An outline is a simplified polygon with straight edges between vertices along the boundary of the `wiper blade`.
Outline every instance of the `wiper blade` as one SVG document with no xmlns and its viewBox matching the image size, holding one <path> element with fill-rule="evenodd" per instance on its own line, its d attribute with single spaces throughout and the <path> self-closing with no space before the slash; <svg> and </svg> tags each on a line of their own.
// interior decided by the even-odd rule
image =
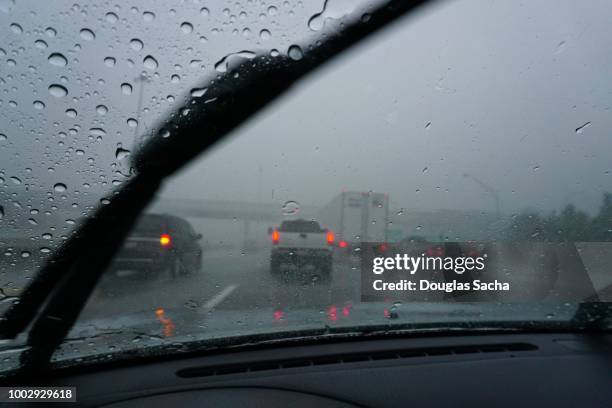
<svg viewBox="0 0 612 408">
<path fill-rule="evenodd" d="M 32 372 L 49 363 L 52 353 L 69 331 L 98 280 L 110 262 L 137 216 L 151 200 L 163 180 L 248 119 L 282 94 L 307 74 L 376 31 L 410 12 L 429 0 L 392 0 L 379 4 L 368 10 L 362 10 L 359 15 L 367 12 L 369 19 L 354 18 L 351 22 L 343 22 L 338 32 L 325 36 L 297 60 L 287 57 L 275 57 L 259 55 L 212 79 L 206 85 L 207 90 L 203 96 L 194 96 L 186 106 L 192 113 L 185 116 L 180 111 L 156 128 L 139 151 L 135 153 L 133 162 L 137 175 L 128 182 L 126 186 L 115 194 L 110 204 L 100 207 L 46 263 L 37 276 L 24 291 L 19 303 L 14 304 L 0 320 L 0 337 L 14 338 L 31 324 L 28 342 L 32 352 L 23 357 L 23 365 Z"/>
</svg>

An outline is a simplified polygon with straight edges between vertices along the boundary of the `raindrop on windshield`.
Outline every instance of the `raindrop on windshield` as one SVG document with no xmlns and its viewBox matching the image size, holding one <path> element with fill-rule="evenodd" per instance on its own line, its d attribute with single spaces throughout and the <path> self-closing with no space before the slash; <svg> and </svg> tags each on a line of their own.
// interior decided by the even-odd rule
<svg viewBox="0 0 612 408">
<path fill-rule="evenodd" d="M 124 95 L 130 95 L 132 92 L 132 86 L 128 83 L 122 83 L 121 86 L 121 90 Z"/>
<path fill-rule="evenodd" d="M 101 137 L 105 136 L 106 134 L 105 130 L 101 128 L 90 128 L 89 132 L 90 132 L 91 135 Z"/>
<path fill-rule="evenodd" d="M 183 22 L 180 27 L 182 32 L 185 34 L 190 34 L 193 30 L 193 26 L 191 23 L 187 22 Z"/>
<path fill-rule="evenodd" d="M 30 257 L 31 253 L 28 251 L 23 251 L 22 250 L 21 255 L 22 258 L 26 258 Z"/>
<path fill-rule="evenodd" d="M 140 51 L 143 47 L 144 45 L 142 41 L 136 38 L 130 40 L 130 45 L 132 49 L 136 51 Z"/>
<path fill-rule="evenodd" d="M 327 0 L 324 2 L 323 11 L 312 16 L 308 22 L 309 28 L 314 31 L 318 31 L 322 29 L 327 18 L 338 19 L 348 14 L 353 11 L 355 5 L 353 0 Z"/>
<path fill-rule="evenodd" d="M 115 13 L 111 12 L 107 12 L 105 16 L 107 22 L 112 23 L 114 23 L 118 21 L 118 17 Z"/>
<path fill-rule="evenodd" d="M 303 57 L 303 52 L 301 48 L 297 45 L 291 45 L 288 50 L 288 56 L 292 59 L 296 61 L 301 60 Z"/>
<path fill-rule="evenodd" d="M 585 123 L 579 127 L 575 129 L 575 133 L 580 134 L 582 134 L 586 129 L 587 128 L 591 125 L 591 122 L 587 122 Z"/>
<path fill-rule="evenodd" d="M 157 69 L 158 65 L 158 63 L 156 59 L 150 55 L 147 55 L 143 60 L 143 64 L 145 67 L 145 68 L 153 70 Z"/>
<path fill-rule="evenodd" d="M 132 128 L 133 128 L 137 127 L 138 123 L 138 121 L 136 119 L 132 118 L 128 118 L 127 121 L 127 125 Z"/>
<path fill-rule="evenodd" d="M 108 112 L 108 108 L 104 105 L 99 105 L 97 106 L 96 107 L 96 111 L 99 115 L 103 116 L 104 115 Z"/>
<path fill-rule="evenodd" d="M 65 56 L 60 53 L 53 53 L 49 55 L 48 59 L 49 63 L 55 66 L 62 67 L 66 65 L 67 64 L 67 60 Z"/>
<path fill-rule="evenodd" d="M 159 135 L 163 138 L 167 138 L 170 137 L 170 131 L 166 129 L 162 129 L 159 131 Z"/>
<path fill-rule="evenodd" d="M 56 183 L 53 187 L 55 192 L 64 192 L 67 190 L 67 186 L 63 183 Z"/>
<path fill-rule="evenodd" d="M 255 58 L 256 54 L 250 51 L 239 51 L 241 52 L 232 53 L 228 54 L 216 63 L 215 62 L 214 68 L 219 72 L 226 72 L 228 68 L 229 60 L 235 57 L 245 58 L 247 59 L 251 59 Z"/>
<path fill-rule="evenodd" d="M 111 57 L 106 57 L 105 59 L 104 57 L 104 62 L 107 67 L 114 67 L 116 62 L 115 58 Z"/>
<path fill-rule="evenodd" d="M 204 95 L 206 93 L 207 89 L 206 87 L 202 88 L 195 88 L 191 89 L 191 96 L 194 97 L 200 97 Z"/>
<path fill-rule="evenodd" d="M 41 39 L 37 40 L 36 39 L 35 43 L 34 43 L 36 47 L 40 49 L 44 49 L 48 47 L 47 43 L 43 40 L 39 40 Z"/>
<path fill-rule="evenodd" d="M 13 176 L 9 178 L 14 184 L 19 185 L 22 183 L 21 179 L 20 179 L 17 177 Z"/>
<path fill-rule="evenodd" d="M 298 213 L 300 209 L 300 206 L 298 202 L 289 200 L 291 201 L 286 201 L 283 205 L 281 209 L 282 214 L 285 215 L 293 215 Z"/>
<path fill-rule="evenodd" d="M 23 32 L 23 28 L 18 24 L 17 23 L 13 23 L 9 25 L 12 32 L 16 34 L 20 34 Z"/>
<path fill-rule="evenodd" d="M 37 100 L 33 102 L 33 105 L 35 109 L 41 110 L 45 108 L 45 104 L 41 101 Z"/>
<path fill-rule="evenodd" d="M 266 29 L 262 29 L 259 34 L 261 39 L 264 40 L 266 40 L 270 39 L 271 35 L 270 31 Z"/>
<path fill-rule="evenodd" d="M 71 118 L 76 118 L 77 116 L 77 111 L 74 109 L 67 109 L 65 112 L 68 117 Z"/>
<path fill-rule="evenodd" d="M 431 122 L 429 122 L 425 125 L 425 129 L 430 129 L 431 127 Z"/>
<path fill-rule="evenodd" d="M 45 30 L 45 33 L 47 36 L 52 38 L 56 36 L 56 31 L 55 29 L 51 27 L 47 27 Z"/>
<path fill-rule="evenodd" d="M 95 35 L 93 31 L 87 28 L 85 28 L 80 30 L 80 36 L 85 40 L 90 41 L 95 39 Z"/>
<path fill-rule="evenodd" d="M 58 98 L 66 96 L 68 94 L 68 90 L 63 86 L 58 84 L 51 84 L 48 89 L 50 94 L 55 97 L 59 97 Z"/>
<path fill-rule="evenodd" d="M 149 11 L 145 11 L 144 13 L 143 11 L 143 20 L 146 22 L 150 22 L 154 20 L 155 19 L 155 15 L 154 13 Z"/>
<path fill-rule="evenodd" d="M 210 13 L 209 9 L 205 7 L 204 7 L 200 9 L 200 15 L 205 17 L 209 15 Z"/>
<path fill-rule="evenodd" d="M 126 158 L 130 155 L 130 151 L 129 150 L 118 147 L 116 150 L 115 155 L 117 160 L 122 160 Z"/>
</svg>

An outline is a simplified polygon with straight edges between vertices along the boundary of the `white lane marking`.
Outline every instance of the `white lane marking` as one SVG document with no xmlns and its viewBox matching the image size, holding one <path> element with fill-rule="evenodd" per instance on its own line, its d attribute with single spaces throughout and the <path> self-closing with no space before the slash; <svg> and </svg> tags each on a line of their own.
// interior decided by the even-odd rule
<svg viewBox="0 0 612 408">
<path fill-rule="evenodd" d="M 203 305 L 200 309 L 200 313 L 204 314 L 207 313 L 220 303 L 232 293 L 238 286 L 233 284 L 223 289 Z"/>
</svg>

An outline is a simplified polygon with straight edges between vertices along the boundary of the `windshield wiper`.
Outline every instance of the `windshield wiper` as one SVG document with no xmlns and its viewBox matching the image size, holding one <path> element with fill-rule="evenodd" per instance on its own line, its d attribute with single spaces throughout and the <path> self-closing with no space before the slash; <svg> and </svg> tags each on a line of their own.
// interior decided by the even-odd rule
<svg viewBox="0 0 612 408">
<path fill-rule="evenodd" d="M 192 112 L 185 116 L 180 110 L 157 127 L 134 157 L 133 163 L 136 175 L 113 196 L 110 204 L 100 207 L 49 259 L 33 281 L 26 287 L 19 302 L 11 306 L 0 321 L 0 337 L 13 338 L 30 326 L 27 343 L 30 348 L 21 358 L 24 373 L 41 373 L 48 365 L 53 352 L 70 330 L 94 287 L 124 239 L 138 215 L 152 199 L 162 180 L 173 173 L 244 122 L 281 95 L 307 74 L 376 31 L 412 11 L 428 0 L 393 0 L 379 3 L 366 10 L 355 12 L 336 26 L 338 30 L 323 36 L 299 58 L 284 56 L 257 55 L 234 68 L 205 82 L 206 91 L 199 97 L 193 96 L 185 107 Z M 361 18 L 367 13 L 368 18 Z"/>
</svg>

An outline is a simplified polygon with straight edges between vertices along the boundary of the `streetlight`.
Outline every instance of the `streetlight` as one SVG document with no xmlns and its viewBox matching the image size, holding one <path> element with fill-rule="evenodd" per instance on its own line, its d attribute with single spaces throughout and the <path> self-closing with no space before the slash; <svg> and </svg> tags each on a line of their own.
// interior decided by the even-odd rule
<svg viewBox="0 0 612 408">
<path fill-rule="evenodd" d="M 471 179 L 475 182 L 480 186 L 492 196 L 495 202 L 496 216 L 499 220 L 501 217 L 501 202 L 498 191 L 489 185 L 472 175 L 464 172 L 463 176 Z"/>
</svg>

